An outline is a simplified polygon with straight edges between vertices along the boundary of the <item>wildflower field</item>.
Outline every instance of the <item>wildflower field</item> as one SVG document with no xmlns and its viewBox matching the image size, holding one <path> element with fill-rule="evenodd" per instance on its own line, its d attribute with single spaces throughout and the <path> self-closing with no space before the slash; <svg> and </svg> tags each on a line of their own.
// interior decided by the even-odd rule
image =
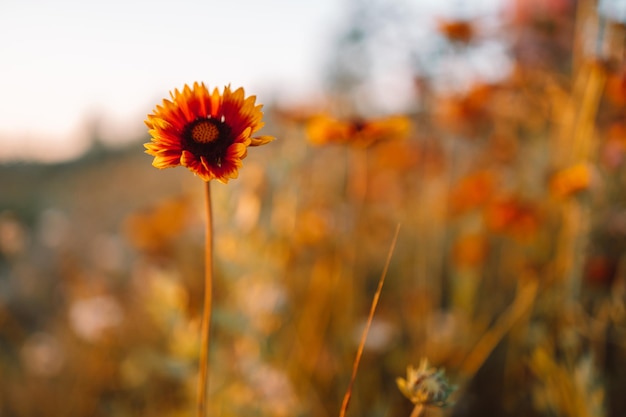
<svg viewBox="0 0 626 417">
<path fill-rule="evenodd" d="M 434 33 L 421 45 L 410 44 L 395 9 L 377 1 L 356 1 L 330 61 L 324 98 L 296 103 L 259 95 L 245 86 L 216 86 L 209 80 L 186 80 L 166 92 L 145 120 L 146 134 L 124 147 L 108 147 L 98 142 L 81 158 L 57 164 L 14 162 L 0 165 L 0 417 L 257 416 L 261 417 L 398 416 L 622 417 L 626 415 L 626 18 L 622 1 L 518 0 L 495 20 L 443 16 L 433 23 Z M 398 56 L 410 57 L 412 71 L 406 74 L 403 110 L 388 112 L 374 92 L 380 70 L 392 66 Z"/>
</svg>

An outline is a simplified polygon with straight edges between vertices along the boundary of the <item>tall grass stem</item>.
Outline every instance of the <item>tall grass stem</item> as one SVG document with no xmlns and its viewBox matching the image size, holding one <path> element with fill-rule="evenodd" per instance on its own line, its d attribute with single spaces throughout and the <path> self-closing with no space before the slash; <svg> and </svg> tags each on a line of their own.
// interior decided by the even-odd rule
<svg viewBox="0 0 626 417">
<path fill-rule="evenodd" d="M 357 351 L 353 366 L 352 373 L 348 388 L 344 396 L 340 412 L 340 417 L 345 417 L 351 396 L 359 365 L 363 352 L 365 344 L 382 290 L 385 278 L 387 274 L 393 253 L 394 252 L 400 229 L 400 224 L 398 224 L 388 253 L 384 269 L 379 280 L 378 286 L 373 298 L 369 314 Z"/>
</svg>

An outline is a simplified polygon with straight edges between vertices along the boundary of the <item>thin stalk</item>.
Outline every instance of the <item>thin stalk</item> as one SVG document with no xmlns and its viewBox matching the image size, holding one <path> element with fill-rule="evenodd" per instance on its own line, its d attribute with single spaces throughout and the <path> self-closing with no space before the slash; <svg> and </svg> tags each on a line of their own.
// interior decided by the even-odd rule
<svg viewBox="0 0 626 417">
<path fill-rule="evenodd" d="M 378 286 L 373 298 L 368 318 L 359 344 L 353 366 L 352 373 L 348 388 L 344 396 L 339 416 L 341 417 L 345 417 L 347 411 L 358 369 L 365 345 L 368 333 L 372 323 L 388 270 L 398 237 L 400 229 L 400 224 L 398 224 L 396 228 L 394 236 L 388 252 L 387 259 L 383 271 L 379 280 Z"/>
<path fill-rule="evenodd" d="M 461 366 L 461 370 L 464 372 L 468 379 L 473 377 L 507 333 L 515 324 L 519 320 L 530 310 L 537 296 L 538 284 L 537 280 L 529 280 L 527 283 L 519 283 L 515 299 L 505 312 L 503 312 L 491 328 L 482 336 L 473 349 L 468 355 Z"/>
<path fill-rule="evenodd" d="M 421 414 L 423 410 L 423 404 L 416 404 L 416 405 L 412 411 L 410 417 L 419 417 Z"/>
<path fill-rule="evenodd" d="M 208 402 L 207 399 L 208 394 L 209 376 L 210 329 L 212 309 L 213 264 L 213 233 L 210 182 L 206 182 L 205 193 L 206 221 L 205 250 L 205 281 L 204 304 L 202 320 L 201 337 L 200 362 L 198 390 L 198 417 L 207 417 Z"/>
</svg>

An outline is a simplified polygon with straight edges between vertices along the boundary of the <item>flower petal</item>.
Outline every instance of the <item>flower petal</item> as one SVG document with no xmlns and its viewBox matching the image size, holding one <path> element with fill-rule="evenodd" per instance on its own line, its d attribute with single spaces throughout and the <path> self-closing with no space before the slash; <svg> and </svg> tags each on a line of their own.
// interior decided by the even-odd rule
<svg viewBox="0 0 626 417">
<path fill-rule="evenodd" d="M 276 138 L 272 136 L 264 135 L 262 136 L 254 137 L 250 138 L 251 140 L 250 146 L 257 146 L 264 145 L 275 140 Z"/>
<path fill-rule="evenodd" d="M 170 92 L 170 98 L 163 100 L 145 120 L 151 139 L 149 143 L 144 144 L 145 152 L 154 157 L 153 165 L 158 168 L 166 168 L 183 165 L 206 182 L 214 179 L 226 183 L 229 179 L 237 178 L 239 169 L 243 165 L 242 161 L 247 155 L 247 148 L 268 143 L 275 138 L 269 136 L 249 137 L 263 126 L 261 109 L 263 105 L 257 105 L 255 96 L 246 97 L 243 87 L 233 91 L 230 86 L 225 86 L 222 95 L 216 87 L 211 93 L 204 83 L 195 82 L 192 86 L 186 85 L 181 90 L 175 89 Z M 198 140 L 190 134 L 201 119 L 211 120 L 212 125 L 219 128 L 220 136 L 215 140 L 215 144 Z"/>
</svg>

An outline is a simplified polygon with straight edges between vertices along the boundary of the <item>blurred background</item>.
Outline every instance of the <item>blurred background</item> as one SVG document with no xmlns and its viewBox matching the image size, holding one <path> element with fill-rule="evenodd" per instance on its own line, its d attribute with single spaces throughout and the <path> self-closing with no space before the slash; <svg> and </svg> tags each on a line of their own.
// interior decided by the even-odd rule
<svg viewBox="0 0 626 417">
<path fill-rule="evenodd" d="M 201 80 L 211 87 L 242 86 L 263 104 L 266 124 L 261 133 L 278 137 L 272 144 L 250 150 L 237 181 L 213 184 L 216 272 L 211 369 L 210 405 L 213 416 L 334 416 L 339 414 L 359 340 L 398 223 L 402 226 L 359 369 L 348 414 L 367 416 L 409 416 L 414 406 L 398 389 L 395 381 L 425 357 L 457 386 L 448 408 L 427 407 L 427 416 L 622 416 L 626 414 L 626 278 L 624 251 L 626 243 L 626 60 L 626 2 L 619 0 L 512 0 L 452 1 L 398 0 L 177 2 L 1 1 L 0 8 L 0 416 L 187 416 L 195 410 L 204 263 L 203 183 L 182 167 L 159 172 L 142 150 L 149 138 L 143 120 L 170 91 Z"/>
</svg>

